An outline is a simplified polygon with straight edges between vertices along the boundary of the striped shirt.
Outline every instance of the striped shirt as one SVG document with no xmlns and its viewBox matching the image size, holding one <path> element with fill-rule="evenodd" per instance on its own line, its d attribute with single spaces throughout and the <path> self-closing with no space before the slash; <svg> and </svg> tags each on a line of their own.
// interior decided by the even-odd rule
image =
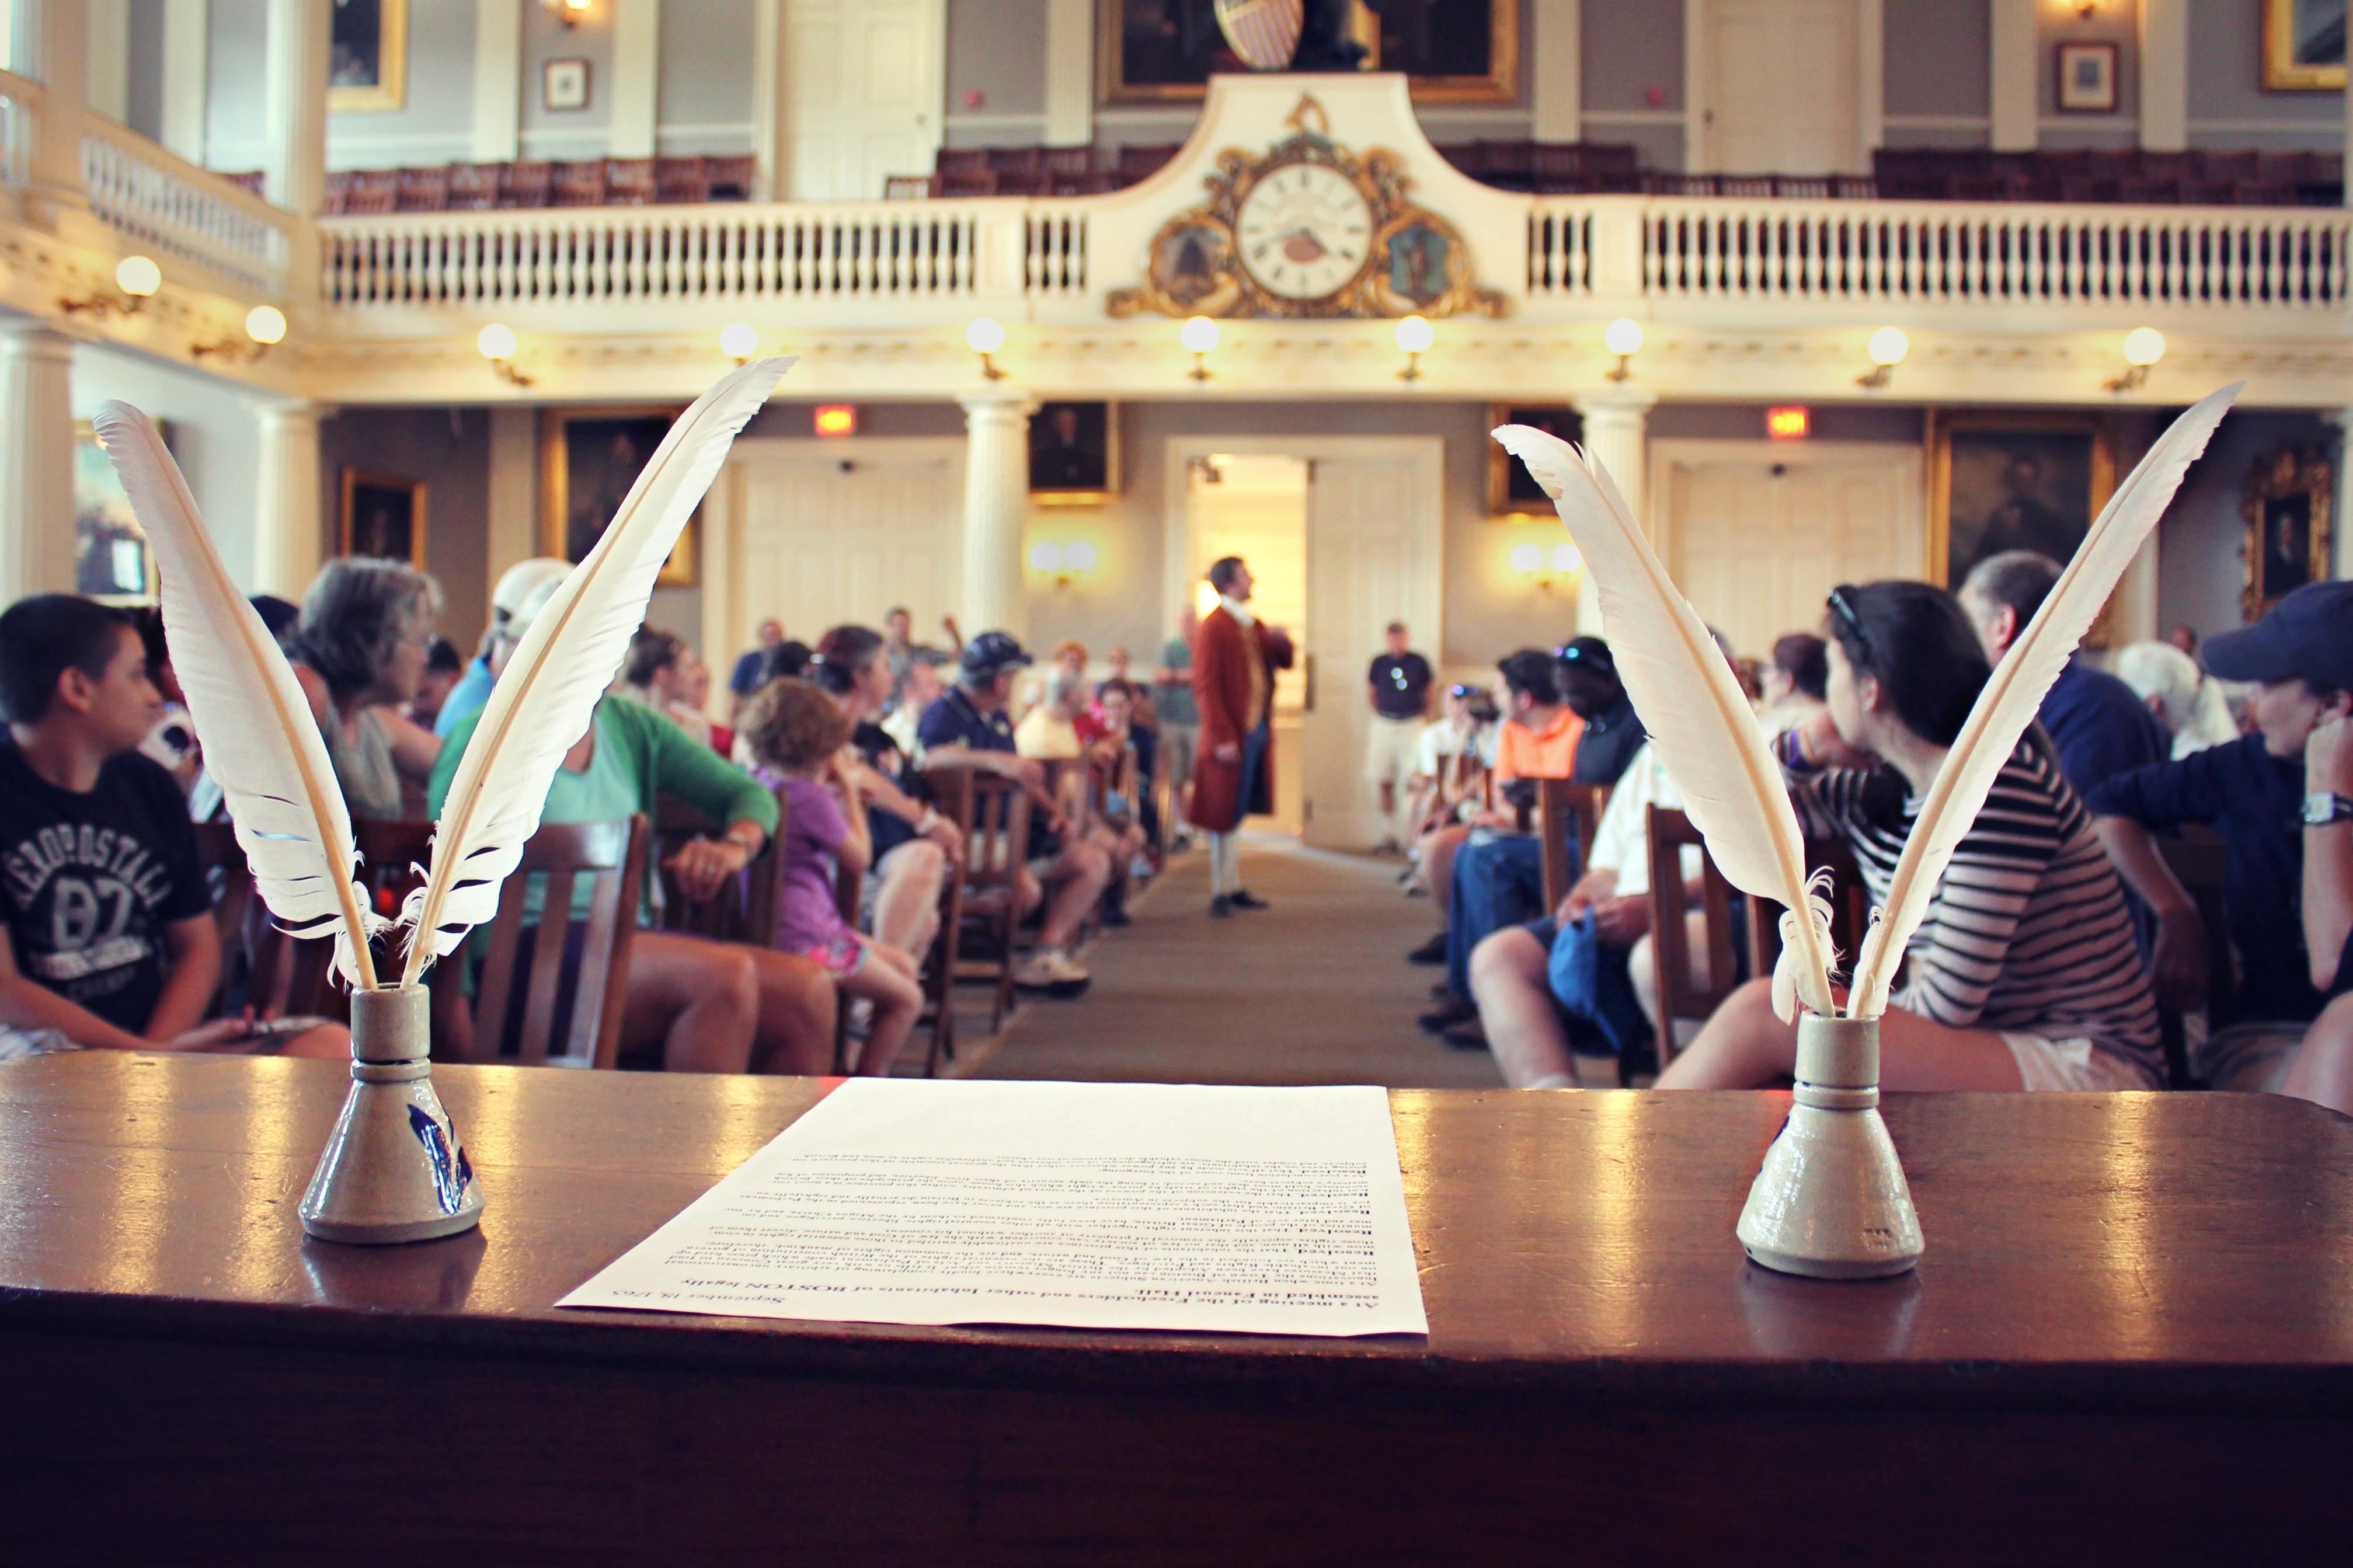
<svg viewBox="0 0 2353 1568">
<path fill-rule="evenodd" d="M 2161 1082 L 2158 1015 L 2147 972 L 2136 946 L 2119 880 L 2084 808 L 2048 750 L 2029 737 L 2004 765 L 1974 824 L 1958 846 L 1908 950 L 1908 978 L 1893 1003 L 1949 1027 L 2030 1033 L 2055 1039 L 2080 1038 L 2137 1068 L 2154 1089 Z M 1780 749 L 1794 799 L 1810 834 L 1839 833 L 1851 844 L 1874 907 L 1884 907 L 1894 870 L 1921 802 L 1908 795 L 1898 823 L 1883 826 L 1867 816 L 1862 805 L 1867 772 L 1796 767 L 1787 746 Z"/>
</svg>

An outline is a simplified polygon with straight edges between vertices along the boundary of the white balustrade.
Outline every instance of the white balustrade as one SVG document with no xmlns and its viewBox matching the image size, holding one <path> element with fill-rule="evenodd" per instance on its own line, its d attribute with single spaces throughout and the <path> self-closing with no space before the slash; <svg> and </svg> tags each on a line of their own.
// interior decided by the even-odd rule
<svg viewBox="0 0 2353 1568">
<path fill-rule="evenodd" d="M 24 185 L 27 177 L 27 160 L 32 131 L 32 118 L 38 113 L 45 93 L 40 82 L 0 69 L 0 182 L 11 186 Z"/>
<path fill-rule="evenodd" d="M 81 146 L 85 189 L 91 211 L 138 246 L 199 267 L 267 299 L 286 295 L 292 216 L 230 181 L 176 157 L 153 142 L 112 122 L 90 117 Z"/>
</svg>

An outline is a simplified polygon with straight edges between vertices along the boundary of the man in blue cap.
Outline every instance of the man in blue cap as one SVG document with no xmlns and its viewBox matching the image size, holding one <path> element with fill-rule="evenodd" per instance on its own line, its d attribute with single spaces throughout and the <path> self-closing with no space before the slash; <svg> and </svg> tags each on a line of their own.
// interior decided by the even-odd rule
<svg viewBox="0 0 2353 1568">
<path fill-rule="evenodd" d="M 2307 874 L 2353 865 L 2347 847 L 2353 827 L 2353 784 L 2335 760 L 2353 701 L 2353 582 L 2328 582 L 2297 588 L 2257 625 L 2216 636 L 2204 644 L 2208 669 L 2219 679 L 2253 682 L 2255 732 L 2226 745 L 2113 775 L 2086 793 L 2104 843 L 2127 882 L 2156 914 L 2158 927 L 2152 956 L 2159 1001 L 2187 1011 L 2204 1005 L 2208 980 L 2204 932 L 2195 906 L 2159 855 L 2150 834 L 2192 822 L 2211 826 L 2225 839 L 2222 904 L 2242 973 L 2230 1014 L 2220 1017 L 2191 1066 L 2214 1088 L 2262 1089 L 2284 1087 L 2290 1058 L 2330 998 L 2353 989 L 2353 965 L 2342 962 L 2353 920 L 2353 878 L 2325 877 L 2307 885 Z"/>
</svg>

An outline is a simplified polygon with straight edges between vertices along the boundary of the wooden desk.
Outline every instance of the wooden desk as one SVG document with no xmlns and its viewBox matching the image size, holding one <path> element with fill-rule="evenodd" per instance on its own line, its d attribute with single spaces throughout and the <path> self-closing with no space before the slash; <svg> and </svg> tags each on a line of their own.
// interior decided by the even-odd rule
<svg viewBox="0 0 2353 1568">
<path fill-rule="evenodd" d="M 304 1242 L 293 1211 L 345 1081 L 336 1064 L 87 1054 L 0 1068 L 0 1495 L 20 1562 L 525 1563 L 1741 1563 L 2343 1560 L 2353 1489 L 2353 1123 L 2295 1100 L 2222 1095 L 1895 1097 L 1886 1113 L 1909 1170 L 1930 1247 L 1916 1278 L 1862 1286 L 1793 1281 L 1746 1266 L 1731 1235 L 1738 1203 L 1784 1101 L 1763 1095 L 1398 1093 L 1397 1125 L 1432 1332 L 1427 1342 L 866 1327 L 552 1310 L 549 1303 L 669 1216 L 814 1102 L 820 1082 L 443 1067 L 436 1072 L 490 1194 L 478 1236 L 384 1250 Z"/>
</svg>

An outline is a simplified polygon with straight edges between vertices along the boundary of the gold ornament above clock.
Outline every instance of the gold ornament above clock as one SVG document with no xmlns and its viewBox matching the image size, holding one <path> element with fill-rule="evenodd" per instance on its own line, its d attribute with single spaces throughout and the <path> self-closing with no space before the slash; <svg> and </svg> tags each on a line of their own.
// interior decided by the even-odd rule
<svg viewBox="0 0 2353 1568">
<path fill-rule="evenodd" d="M 1220 152 L 1207 201 L 1167 220 L 1152 238 L 1144 285 L 1110 293 L 1105 307 L 1116 318 L 1154 311 L 1171 316 L 1336 318 L 1504 313 L 1503 295 L 1476 286 L 1469 248 L 1451 224 L 1405 198 L 1409 184 L 1394 153 L 1377 148 L 1359 156 L 1331 140 L 1325 112 L 1312 96 L 1304 96 L 1286 122 L 1296 132 L 1258 157 L 1236 148 Z"/>
</svg>

